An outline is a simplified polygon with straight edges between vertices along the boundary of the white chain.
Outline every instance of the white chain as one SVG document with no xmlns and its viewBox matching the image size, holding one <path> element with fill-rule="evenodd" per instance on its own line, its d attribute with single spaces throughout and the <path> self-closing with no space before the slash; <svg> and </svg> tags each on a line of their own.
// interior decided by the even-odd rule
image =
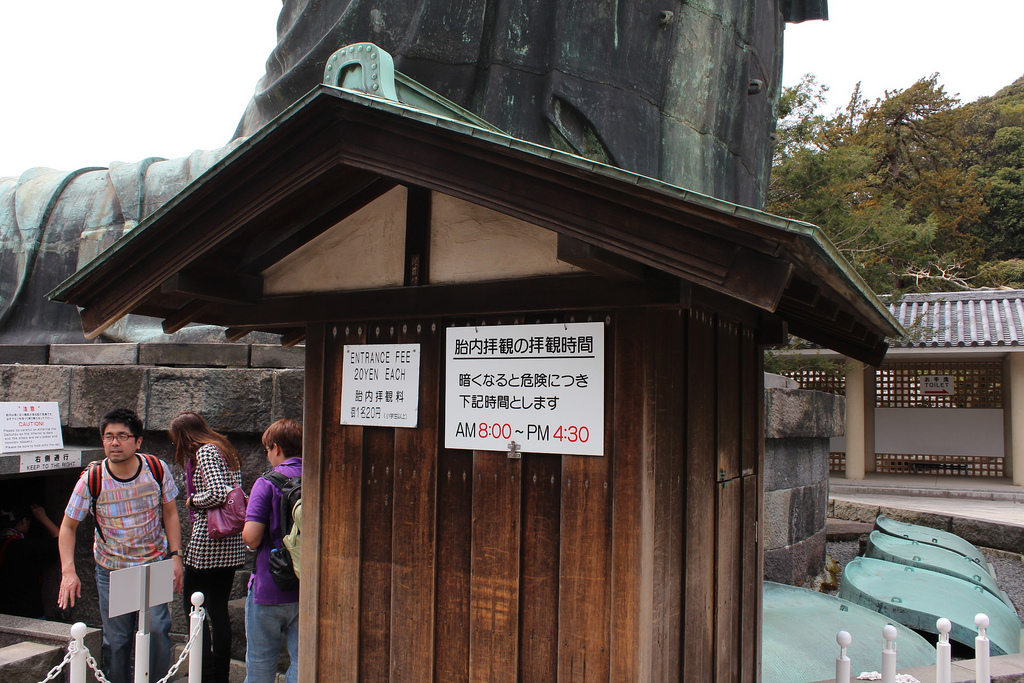
<svg viewBox="0 0 1024 683">
<path fill-rule="evenodd" d="M 201 607 L 196 607 L 197 612 L 201 619 L 196 621 L 189 638 L 178 659 L 163 678 L 159 679 L 156 683 L 167 683 L 177 672 L 184 660 L 189 656 L 191 649 L 195 643 L 197 638 L 202 632 L 203 621 L 205 618 L 205 610 Z"/>
<path fill-rule="evenodd" d="M 202 631 L 203 621 L 205 617 L 205 610 L 201 607 L 197 607 L 198 613 L 202 619 L 197 621 L 183 650 L 177 661 L 157 683 L 167 683 L 177 672 L 181 665 L 188 656 L 199 635 Z M 68 652 L 60 663 L 52 668 L 44 679 L 39 683 L 46 683 L 55 679 L 63 669 L 79 651 L 76 643 L 73 639 L 68 646 Z M 95 659 L 89 652 L 88 648 L 83 645 L 83 649 L 87 653 L 86 662 L 89 667 L 93 669 L 96 680 L 102 683 L 111 683 L 105 677 Z"/>
<path fill-rule="evenodd" d="M 109 679 L 106 679 L 100 667 L 93 656 L 89 653 L 86 660 L 89 667 L 93 670 L 95 679 L 101 683 L 110 683 Z M 85 650 L 88 654 L 89 650 L 86 646 Z"/>
<path fill-rule="evenodd" d="M 46 676 L 40 683 L 45 683 L 48 681 L 54 680 L 61 671 L 71 660 L 77 652 L 77 648 L 75 642 L 71 641 L 68 647 L 68 651 L 61 662 L 52 668 Z"/>
</svg>

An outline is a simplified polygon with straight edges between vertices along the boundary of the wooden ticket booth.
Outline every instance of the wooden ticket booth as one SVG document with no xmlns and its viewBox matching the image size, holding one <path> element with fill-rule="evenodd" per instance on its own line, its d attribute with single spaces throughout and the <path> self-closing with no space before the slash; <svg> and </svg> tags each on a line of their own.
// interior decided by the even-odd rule
<svg viewBox="0 0 1024 683">
<path fill-rule="evenodd" d="M 80 307 L 86 334 L 95 336 L 126 313 L 159 316 L 169 331 L 193 322 L 223 325 L 232 340 L 252 330 L 276 331 L 286 344 L 305 342 L 305 434 L 300 679 L 304 681 L 754 681 L 760 670 L 762 443 L 762 344 L 782 342 L 787 330 L 869 363 L 879 363 L 896 323 L 817 229 L 505 136 L 421 90 L 419 106 L 322 85 L 313 91 L 51 294 Z M 544 448 L 493 417 L 490 449 L 462 447 L 469 409 L 486 425 L 505 396 L 573 401 L 565 386 L 510 380 L 498 390 L 470 372 L 453 372 L 452 330 L 475 333 L 497 330 L 476 349 L 496 348 L 504 338 L 575 338 L 595 343 L 585 402 L 594 423 L 550 426 Z M 416 426 L 341 424 L 354 406 L 346 402 L 346 356 L 365 344 L 417 349 Z M 571 451 L 582 437 L 586 425 L 590 454 Z M 468 399 L 451 402 L 459 374 Z M 550 374 L 579 376 L 556 363 Z M 543 324 L 543 335 L 521 330 Z"/>
</svg>

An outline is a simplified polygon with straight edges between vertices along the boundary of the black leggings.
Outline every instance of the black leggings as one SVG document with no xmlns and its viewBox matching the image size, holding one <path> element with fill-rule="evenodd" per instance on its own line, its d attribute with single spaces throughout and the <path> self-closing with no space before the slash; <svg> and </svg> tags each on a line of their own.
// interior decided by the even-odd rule
<svg viewBox="0 0 1024 683">
<path fill-rule="evenodd" d="M 203 606 L 208 614 L 204 624 L 203 647 L 203 683 L 228 683 L 232 634 L 228 610 L 228 605 L 236 567 L 208 569 L 198 569 L 185 565 L 184 569 L 183 602 L 186 615 L 190 614 L 192 608 L 191 595 L 197 591 L 202 592 L 204 596 Z"/>
</svg>

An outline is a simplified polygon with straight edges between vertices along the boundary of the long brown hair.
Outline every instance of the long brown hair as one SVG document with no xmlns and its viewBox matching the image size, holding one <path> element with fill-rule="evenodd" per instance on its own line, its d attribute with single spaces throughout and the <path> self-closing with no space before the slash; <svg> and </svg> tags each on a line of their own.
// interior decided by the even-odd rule
<svg viewBox="0 0 1024 683">
<path fill-rule="evenodd" d="M 196 453 L 201 446 L 208 444 L 214 444 L 220 451 L 230 469 L 236 471 L 240 470 L 241 464 L 241 458 L 238 452 L 224 436 L 212 430 L 203 418 L 195 412 L 186 411 L 178 414 L 170 423 L 168 431 L 170 438 L 176 447 L 175 460 L 179 467 L 184 467 L 187 461 L 195 461 Z"/>
</svg>

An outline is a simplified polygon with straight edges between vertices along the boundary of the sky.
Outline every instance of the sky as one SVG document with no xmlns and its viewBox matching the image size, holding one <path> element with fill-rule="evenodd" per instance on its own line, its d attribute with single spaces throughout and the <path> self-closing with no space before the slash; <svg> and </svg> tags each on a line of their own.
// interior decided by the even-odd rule
<svg viewBox="0 0 1024 683">
<path fill-rule="evenodd" d="M 282 0 L 91 0 L 0 0 L 0 177 L 15 176 L 36 165 L 64 170 L 155 157 L 173 158 L 221 146 L 230 139 L 276 42 L 276 20 Z M 785 36 L 783 85 L 795 85 L 805 72 L 830 86 L 829 110 L 844 106 L 858 79 L 867 98 L 881 97 L 886 90 L 903 89 L 936 71 L 947 91 L 966 102 L 991 94 L 1024 74 L 1024 56 L 1018 31 L 1024 24 L 1024 0 L 979 0 L 971 4 L 949 0 L 829 0 L 830 20 L 788 25 Z"/>
<path fill-rule="evenodd" d="M 0 0 L 0 177 L 15 176 L 36 165 L 67 171 L 88 166 L 108 166 L 111 161 L 135 162 L 150 157 L 177 158 L 199 149 L 214 149 L 229 142 L 276 42 L 276 21 L 282 0 Z"/>
<path fill-rule="evenodd" d="M 972 3 L 950 0 L 828 0 L 829 20 L 787 25 L 784 38 L 783 85 L 796 85 L 805 73 L 815 74 L 819 83 L 830 85 L 828 110 L 845 107 L 858 80 L 869 102 L 884 95 L 887 90 L 904 89 L 936 72 L 948 95 L 957 95 L 965 103 L 990 95 L 1024 75 L 1024 52 L 1019 30 L 1024 23 L 1024 0 L 977 0 Z"/>
</svg>

